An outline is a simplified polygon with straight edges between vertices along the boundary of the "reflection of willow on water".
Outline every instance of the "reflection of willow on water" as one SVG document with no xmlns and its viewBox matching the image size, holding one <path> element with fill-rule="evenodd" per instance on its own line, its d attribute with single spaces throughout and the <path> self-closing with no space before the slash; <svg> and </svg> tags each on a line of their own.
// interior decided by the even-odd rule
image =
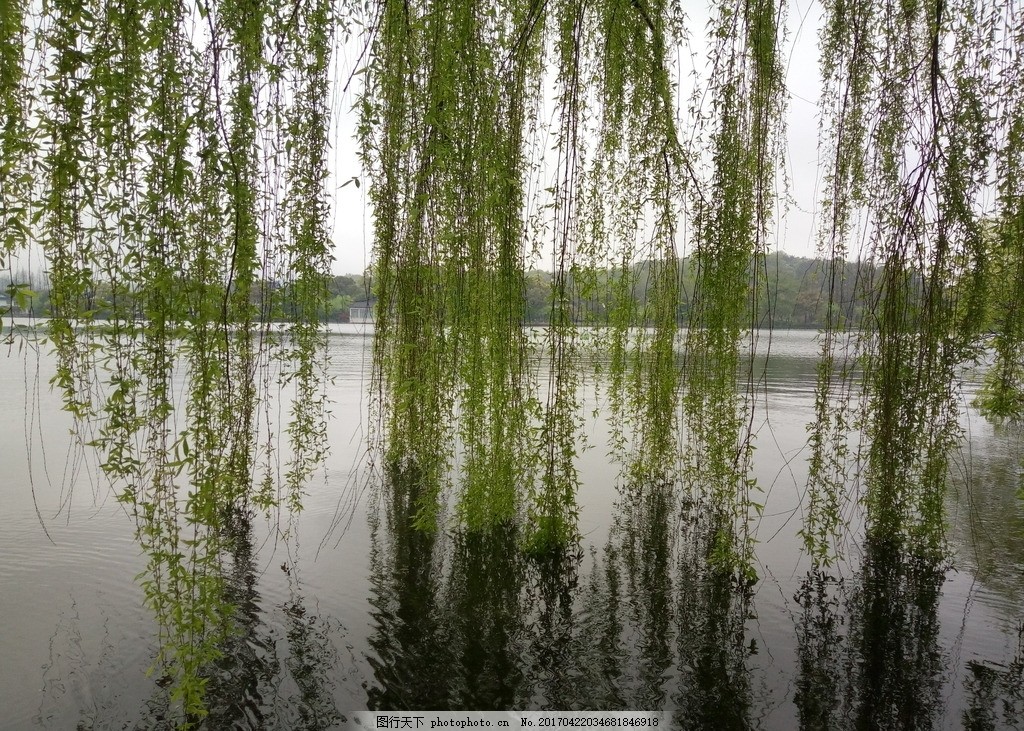
<svg viewBox="0 0 1024 731">
<path fill-rule="evenodd" d="M 321 620 L 306 609 L 296 583 L 291 581 L 291 597 L 281 608 L 286 618 L 288 644 L 281 648 L 274 629 L 265 623 L 266 607 L 258 588 L 260 569 L 257 564 L 251 516 L 235 511 L 228 516 L 224 528 L 226 550 L 224 584 L 225 598 L 233 609 L 228 620 L 230 624 L 219 647 L 220 656 L 209 669 L 207 690 L 208 714 L 199 727 L 209 729 L 256 728 L 322 729 L 340 721 L 328 675 L 338 664 L 337 653 Z M 282 697 L 293 682 L 299 693 Z"/>
<path fill-rule="evenodd" d="M 866 551 L 861 568 L 852 586 L 817 571 L 811 573 L 803 583 L 797 599 L 803 609 L 797 633 L 800 670 L 795 699 L 803 729 L 864 728 L 933 728 L 943 705 L 940 697 L 944 660 L 939 649 L 937 607 L 944 576 L 944 568 L 927 559 L 906 556 L 898 542 L 872 538 L 866 542 Z M 841 629 L 845 620 L 848 629 L 845 637 Z"/>
<path fill-rule="evenodd" d="M 851 600 L 851 638 L 858 663 L 854 673 L 856 694 L 854 706 L 859 727 L 880 728 L 932 727 L 941 706 L 940 692 L 944 662 L 939 652 L 937 606 L 945 570 L 929 559 L 905 555 L 901 543 L 882 538 L 869 540 L 859 582 Z"/>
<path fill-rule="evenodd" d="M 404 471 L 391 470 L 392 480 L 385 490 L 384 522 L 379 514 L 372 517 L 370 571 L 372 616 L 376 628 L 369 641 L 376 656 L 369 659 L 377 683 L 368 690 L 367 708 L 373 710 L 447 709 L 446 683 L 451 666 L 438 617 L 438 568 L 435 563 L 436 532 L 414 529 L 421 493 L 418 476 L 411 469 Z"/>
<path fill-rule="evenodd" d="M 619 535 L 619 552 L 626 575 L 623 584 L 626 591 L 629 622 L 634 625 L 637 639 L 635 645 L 639 656 L 637 686 L 626 700 L 628 707 L 647 708 L 662 708 L 666 697 L 662 686 L 671 663 L 670 628 L 672 614 L 671 537 L 669 525 L 673 524 L 671 495 L 666 484 L 658 484 L 627 499 L 626 508 L 617 527 Z"/>
<path fill-rule="evenodd" d="M 280 719 L 282 728 L 312 731 L 333 727 L 344 720 L 335 702 L 335 685 L 331 678 L 337 671 L 340 665 L 337 649 L 330 636 L 336 629 L 327 619 L 312 612 L 305 605 L 296 573 L 298 569 L 294 566 L 289 573 L 289 598 L 283 607 L 287 620 L 287 635 L 289 651 L 284 663 L 296 687 L 297 694 L 287 698 L 284 710 L 288 710 L 288 717 Z"/>
<path fill-rule="evenodd" d="M 970 673 L 966 683 L 970 705 L 963 715 L 964 728 L 974 731 L 1002 728 L 1024 729 L 1024 622 L 1019 625 L 1018 649 L 1014 660 L 1006 667 L 997 667 L 971 660 L 966 664 Z"/>
<path fill-rule="evenodd" d="M 524 674 L 519 662 L 521 654 L 518 645 L 524 635 L 525 604 L 521 596 L 525 578 L 523 561 L 518 558 L 519 535 L 516 529 L 506 524 L 497 526 L 488 532 L 470 532 L 457 534 L 454 539 L 451 573 L 444 594 L 443 605 L 450 618 L 448 641 L 454 664 L 451 670 L 451 695 L 453 708 L 470 708 L 482 710 L 501 710 L 516 707 L 521 699 Z"/>
<path fill-rule="evenodd" d="M 458 531 L 449 540 L 444 534 L 418 530 L 415 525 L 420 485 L 412 471 L 396 472 L 378 514 L 373 517 L 371 576 L 374 632 L 369 641 L 376 655 L 370 659 L 375 681 L 368 691 L 368 707 L 373 710 L 454 709 L 493 710 L 523 707 L 585 708 L 582 694 L 580 648 L 574 611 L 580 552 L 562 549 L 526 556 L 520 531 L 512 525 L 497 525 L 486 531 Z"/>
<path fill-rule="evenodd" d="M 581 621 L 583 635 L 590 637 L 579 664 L 589 672 L 589 707 L 605 709 L 651 709 L 674 708 L 673 726 L 686 729 L 749 728 L 751 693 L 747 661 L 752 650 L 745 640 L 745 623 L 749 613 L 750 594 L 731 571 L 716 569 L 710 557 L 720 533 L 688 509 L 680 516 L 671 484 L 653 484 L 624 494 L 613 533 L 588 584 Z"/>
<path fill-rule="evenodd" d="M 419 482 L 410 470 L 386 485 L 373 525 L 372 578 L 374 681 L 368 692 L 368 707 L 375 710 L 532 708 L 623 710 L 677 708 L 675 724 L 684 728 L 747 728 L 753 701 L 747 663 L 752 650 L 744 635 L 751 595 L 731 571 L 711 568 L 717 532 L 689 511 L 680 522 L 676 488 L 669 482 L 625 494 L 607 546 L 587 579 L 581 580 L 582 551 L 577 545 L 541 553 L 524 551 L 522 533 L 513 526 L 497 526 L 487 531 L 457 531 L 453 536 L 416 529 Z"/>
<path fill-rule="evenodd" d="M 226 634 L 219 648 L 222 653 L 211 669 L 207 688 L 209 713 L 207 724 L 209 728 L 228 728 L 236 723 L 263 726 L 268 722 L 268 708 L 264 699 L 272 698 L 275 680 L 281 670 L 274 643 L 261 621 L 261 596 L 258 590 L 258 574 L 254 559 L 254 546 L 250 516 L 232 510 L 227 516 L 224 526 L 226 553 L 224 584 L 225 599 L 234 608 L 231 614 L 232 628 Z"/>
<path fill-rule="evenodd" d="M 686 729 L 745 729 L 756 725 L 750 714 L 754 700 L 748 661 L 757 648 L 753 641 L 747 643 L 745 627 L 751 612 L 751 587 L 715 562 L 713 552 L 720 549 L 721 526 L 708 524 L 699 515 L 685 514 L 676 569 L 678 590 L 676 596 L 677 665 L 680 677 L 677 691 L 672 695 L 677 709 L 674 716 L 675 726 Z"/>
<path fill-rule="evenodd" d="M 587 685 L 584 670 L 586 666 L 585 651 L 588 638 L 581 636 L 576 606 L 579 593 L 579 568 L 583 554 L 577 545 L 570 545 L 530 556 L 528 564 L 527 606 L 537 608 L 528 618 L 527 637 L 530 644 L 526 651 L 530 663 L 527 672 L 527 692 L 532 694 L 528 701 L 528 707 L 553 710 L 584 709 L 590 707 L 591 688 Z"/>
<path fill-rule="evenodd" d="M 801 608 L 800 623 L 797 628 L 799 673 L 794 700 L 798 710 L 801 729 L 828 729 L 834 725 L 838 710 L 842 664 L 840 640 L 843 622 L 840 612 L 840 595 L 844 588 L 843 579 L 836 579 L 820 570 L 814 570 L 802 581 L 800 591 L 795 598 Z"/>
</svg>

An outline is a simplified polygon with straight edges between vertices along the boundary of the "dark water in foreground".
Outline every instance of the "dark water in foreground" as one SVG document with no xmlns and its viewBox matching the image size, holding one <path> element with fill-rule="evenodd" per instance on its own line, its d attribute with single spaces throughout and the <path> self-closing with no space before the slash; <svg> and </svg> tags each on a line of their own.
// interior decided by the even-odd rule
<svg viewBox="0 0 1024 731">
<path fill-rule="evenodd" d="M 940 570 L 860 539 L 856 514 L 846 562 L 825 575 L 810 572 L 796 541 L 805 468 L 805 424 L 812 416 L 815 355 L 813 333 L 774 333 L 765 395 L 759 404 L 756 468 L 767 506 L 757 529 L 760 581 L 744 596 L 708 575 L 700 558 L 698 531 L 654 488 L 635 500 L 619 494 L 603 448 L 606 426 L 600 413 L 586 425 L 593 448 L 581 455 L 581 547 L 540 561 L 522 558 L 513 530 L 489 536 L 442 535 L 434 538 L 408 530 L 401 502 L 379 501 L 361 469 L 369 340 L 356 336 L 332 337 L 333 452 L 325 473 L 309 486 L 305 512 L 285 537 L 260 516 L 241 534 L 230 581 L 243 632 L 232 640 L 211 679 L 212 728 L 328 729 L 357 709 L 671 709 L 679 728 L 1024 729 L 1024 506 L 1016 496 L 1020 434 L 992 428 L 965 406 L 967 441 L 953 471 L 949 498 L 951 565 Z M 145 565 L 133 540 L 133 524 L 97 477 L 93 455 L 69 443 L 69 421 L 46 386 L 55 364 L 47 354 L 0 357 L 0 486 L 4 519 L 0 532 L 0 729 L 145 729 L 166 727 L 167 695 L 146 671 L 154 657 L 156 629 L 133 578 Z"/>
</svg>

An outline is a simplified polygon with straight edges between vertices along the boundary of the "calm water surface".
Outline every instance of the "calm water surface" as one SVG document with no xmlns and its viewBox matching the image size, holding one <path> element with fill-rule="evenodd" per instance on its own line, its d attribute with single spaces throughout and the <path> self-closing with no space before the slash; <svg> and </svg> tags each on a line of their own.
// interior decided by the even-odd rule
<svg viewBox="0 0 1024 731">
<path fill-rule="evenodd" d="M 309 486 L 305 510 L 288 540 L 258 517 L 233 559 L 231 586 L 243 632 L 231 642 L 211 681 L 214 710 L 208 728 L 333 728 L 347 712 L 360 709 L 661 708 L 673 710 L 677 726 L 691 728 L 1024 728 L 1024 507 L 1015 494 L 1019 478 L 1020 433 L 992 428 L 967 406 L 974 389 L 972 374 L 965 374 L 964 447 L 954 464 L 948 501 L 952 566 L 942 572 L 858 539 L 856 516 L 846 564 L 815 575 L 797 547 L 801 492 L 806 474 L 805 425 L 812 415 L 816 352 L 813 332 L 776 332 L 758 411 L 756 469 L 767 503 L 757 530 L 760 580 L 746 600 L 707 578 L 672 507 L 651 490 L 642 501 L 621 501 L 602 443 L 608 427 L 601 412 L 586 424 L 593 447 L 581 455 L 581 548 L 566 555 L 526 562 L 515 550 L 517 535 L 427 537 L 402 528 L 402 506 L 373 500 L 362 466 L 370 340 L 356 333 L 331 336 L 332 453 L 325 471 Z M 94 455 L 72 443 L 69 420 L 47 385 L 55 367 L 51 355 L 24 346 L 0 357 L 0 481 L 4 507 L 0 549 L 0 729 L 145 729 L 166 727 L 166 694 L 146 672 L 153 660 L 156 630 L 133 578 L 145 565 L 133 538 L 133 523 L 98 477 Z M 602 406 L 600 397 L 588 396 L 588 411 Z"/>
</svg>

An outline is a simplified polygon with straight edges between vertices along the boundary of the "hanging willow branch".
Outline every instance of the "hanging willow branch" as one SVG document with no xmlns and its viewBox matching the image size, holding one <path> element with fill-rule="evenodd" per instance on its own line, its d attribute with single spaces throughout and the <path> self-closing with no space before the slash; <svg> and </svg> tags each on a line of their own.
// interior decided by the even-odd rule
<svg viewBox="0 0 1024 731">
<path fill-rule="evenodd" d="M 708 203 L 697 206 L 696 288 L 687 339 L 687 389 L 684 406 L 689 432 L 687 448 L 687 478 L 692 490 L 714 516 L 716 536 L 710 559 L 727 571 L 737 565 L 748 577 L 752 572 L 752 547 L 747 525 L 754 505 L 750 495 L 754 485 L 749 475 L 752 435 L 748 427 L 753 395 L 749 378 L 745 396 L 737 393 L 741 339 L 750 331 L 750 350 L 753 355 L 758 314 L 750 308 L 750 272 L 767 248 L 768 227 L 774 207 L 773 191 L 780 146 L 783 104 L 779 28 L 784 26 L 783 6 L 762 0 L 736 8 L 723 3 L 716 21 L 718 44 L 714 49 L 716 124 L 711 143 L 714 157 L 714 170 Z"/>
<path fill-rule="evenodd" d="M 991 236 L 983 207 L 993 162 L 1014 155 L 1013 122 L 1020 96 L 1017 86 L 1003 86 L 1019 65 L 1020 20 L 1012 10 L 968 1 L 933 0 L 927 3 L 895 5 L 871 2 L 829 4 L 822 45 L 829 119 L 824 147 L 831 160 L 828 174 L 830 215 L 822 227 L 823 249 L 835 266 L 846 254 L 853 208 L 860 208 L 869 245 L 861 254 L 872 264 L 862 286 L 874 302 L 859 325 L 860 372 L 841 364 L 839 300 L 843 289 L 833 280 L 829 296 L 833 313 L 824 340 L 811 444 L 810 503 L 804 534 L 809 550 L 821 560 L 830 560 L 825 544 L 839 540 L 850 472 L 846 462 L 850 411 L 844 394 L 859 388 L 863 400 L 853 417 L 865 430 L 859 457 L 864 463 L 869 530 L 925 555 L 940 555 L 943 530 L 943 497 L 950 453 L 960 439 L 958 365 L 980 355 L 980 335 L 990 324 L 985 311 L 1002 300 L 991 289 L 998 276 L 1009 279 L 1023 243 Z M 1013 401 L 1014 378 L 1000 379 L 998 367 L 990 370 L 981 408 Z M 1016 179 L 999 170 L 1000 221 L 1012 221 L 1012 197 L 1001 193 Z M 1005 321 L 998 326 L 997 354 L 1016 338 Z M 1008 266 L 997 275 L 997 260 Z M 985 111 L 998 103 L 996 115 Z"/>
<path fill-rule="evenodd" d="M 231 526 L 282 503 L 298 512 L 302 486 L 325 454 L 324 337 L 320 329 L 331 265 L 327 191 L 331 92 L 329 73 L 336 20 L 328 3 L 224 2 L 86 3 L 48 0 L 39 7 L 5 1 L 0 29 L 3 256 L 38 243 L 45 250 L 51 283 L 49 335 L 57 356 L 56 386 L 77 423 L 79 437 L 98 450 L 102 469 L 137 522 L 137 536 L 148 562 L 139 582 L 160 629 L 155 669 L 167 680 L 183 725 L 204 716 L 204 691 L 213 663 L 234 620 L 223 580 L 230 557 Z M 285 352 L 296 386 L 292 420 L 284 428 L 291 442 L 285 485 L 274 485 L 272 464 L 261 482 L 254 473 L 261 450 L 269 461 L 277 427 L 259 416 L 271 401 L 269 370 L 275 353 Z M 285 258 L 293 327 L 286 350 L 270 330 L 280 259 Z M 274 97 L 267 93 L 270 78 L 283 81 Z M 288 49 L 271 63 L 267 48 Z"/>
</svg>

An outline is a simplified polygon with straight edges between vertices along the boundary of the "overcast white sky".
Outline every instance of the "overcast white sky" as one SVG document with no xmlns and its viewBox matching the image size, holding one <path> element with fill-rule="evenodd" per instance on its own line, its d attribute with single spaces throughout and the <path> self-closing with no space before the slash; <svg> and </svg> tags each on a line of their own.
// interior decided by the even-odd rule
<svg viewBox="0 0 1024 731">
<path fill-rule="evenodd" d="M 790 184 L 789 192 L 791 199 L 785 217 L 776 221 L 777 238 L 774 247 L 795 255 L 813 256 L 815 249 L 815 222 L 816 189 L 819 182 L 818 157 L 818 113 L 816 105 L 820 84 L 817 42 L 822 9 L 816 0 L 790 0 L 785 51 L 787 62 L 787 83 L 790 94 L 788 105 L 786 167 Z M 335 243 L 334 273 L 362 273 L 370 264 L 372 237 L 372 221 L 367 204 L 366 185 L 338 187 L 354 176 L 362 176 L 354 138 L 356 115 L 352 108 L 356 84 L 346 96 L 335 98 L 335 126 L 332 193 L 334 200 L 333 236 Z M 688 17 L 693 53 L 701 65 L 706 58 L 705 32 L 709 15 L 706 0 L 680 0 Z M 348 77 L 359 51 L 358 43 L 353 42 L 340 50 L 336 78 L 344 80 Z M 686 64 L 690 52 L 684 51 L 682 55 Z M 683 134 L 687 125 L 683 119 Z"/>
</svg>

